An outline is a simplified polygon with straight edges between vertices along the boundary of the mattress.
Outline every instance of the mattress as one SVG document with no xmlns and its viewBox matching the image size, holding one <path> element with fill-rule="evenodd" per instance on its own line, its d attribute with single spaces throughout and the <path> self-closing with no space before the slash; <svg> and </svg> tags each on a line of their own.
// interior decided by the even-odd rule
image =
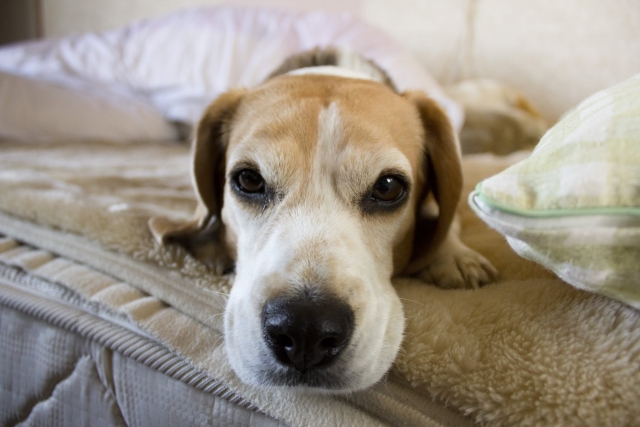
<svg viewBox="0 0 640 427">
<path fill-rule="evenodd" d="M 283 424 L 263 414 L 253 405 L 230 391 L 212 378 L 188 368 L 188 363 L 181 357 L 153 339 L 116 321 L 110 321 L 81 306 L 72 292 L 44 279 L 42 272 L 77 267 L 56 257 L 43 260 L 42 251 L 22 245 L 12 239 L 4 238 L 0 242 L 2 262 L 0 269 L 0 334 L 3 343 L 0 347 L 0 357 L 3 361 L 0 377 L 0 422 L 4 425 L 71 426 L 166 426 L 185 425 L 278 426 Z M 27 258 L 41 260 L 26 270 L 24 262 Z M 92 278 L 109 281 L 108 277 L 95 273 Z M 131 287 L 130 293 L 141 294 Z"/>
<path fill-rule="evenodd" d="M 322 395 L 283 388 L 265 390 L 244 385 L 234 374 L 224 351 L 221 316 L 234 276 L 217 276 L 178 246 L 158 246 L 145 224 L 152 215 L 188 218 L 196 207 L 188 169 L 189 147 L 172 143 L 144 142 L 126 145 L 91 140 L 38 145 L 5 142 L 0 145 L 0 299 L 2 310 L 0 349 L 2 354 L 0 424 L 5 425 L 286 425 L 294 426 L 377 425 L 436 426 L 469 425 L 631 425 L 640 418 L 640 316 L 636 310 L 607 298 L 575 289 L 541 267 L 514 254 L 500 235 L 487 228 L 465 204 L 460 207 L 464 242 L 490 259 L 501 272 L 497 282 L 478 290 L 443 290 L 410 278 L 397 278 L 394 283 L 404 307 L 407 323 L 403 345 L 391 372 L 375 388 L 346 395 Z M 465 188 L 468 193 L 478 181 L 527 156 L 521 153 L 506 157 L 483 155 L 464 158 Z"/>
</svg>

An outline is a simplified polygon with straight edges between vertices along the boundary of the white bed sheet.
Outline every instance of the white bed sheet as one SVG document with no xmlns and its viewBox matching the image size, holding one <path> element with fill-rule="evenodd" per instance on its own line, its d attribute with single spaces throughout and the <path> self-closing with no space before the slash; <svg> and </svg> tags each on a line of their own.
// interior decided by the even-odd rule
<svg viewBox="0 0 640 427">
<path fill-rule="evenodd" d="M 464 118 L 461 108 L 444 94 L 441 88 L 416 59 L 385 34 L 350 15 L 253 8 L 218 7 L 189 9 L 156 19 L 141 21 L 116 30 L 20 44 L 0 49 L 0 89 L 0 111 L 15 111 L 16 101 L 27 114 L 14 114 L 9 122 L 0 122 L 0 136 L 22 139 L 49 139 L 62 133 L 68 138 L 80 139 L 93 138 L 124 140 L 150 138 L 173 139 L 177 133 L 162 120 L 195 123 L 208 103 L 221 93 L 232 87 L 257 85 L 289 55 L 318 46 L 331 45 L 351 49 L 375 61 L 387 71 L 400 90 L 421 89 L 440 102 L 458 129 Z M 55 126 L 43 126 L 43 120 L 49 120 L 53 105 L 67 106 L 71 98 L 74 108 L 60 108 L 55 114 Z M 19 75 L 24 95 L 8 89 Z M 89 87 L 91 95 L 82 97 Z M 81 115 L 83 126 L 77 126 Z"/>
</svg>

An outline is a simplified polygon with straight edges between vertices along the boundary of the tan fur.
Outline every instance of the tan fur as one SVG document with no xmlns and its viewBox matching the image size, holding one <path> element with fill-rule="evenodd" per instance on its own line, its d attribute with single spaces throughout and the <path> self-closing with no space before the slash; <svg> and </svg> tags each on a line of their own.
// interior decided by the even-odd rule
<svg viewBox="0 0 640 427">
<path fill-rule="evenodd" d="M 286 74 L 291 71 L 303 68 L 330 65 L 334 66 L 338 65 L 338 50 L 334 48 L 326 48 L 322 49 L 317 47 L 315 48 L 289 57 L 275 70 L 271 73 L 267 79 L 268 80 L 278 76 Z"/>
<path fill-rule="evenodd" d="M 265 138 L 266 145 L 278 139 L 278 151 L 288 156 L 281 166 L 308 169 L 309 153 L 314 151 L 315 134 L 317 133 L 315 117 L 323 106 L 335 101 L 339 103 L 341 109 L 352 121 L 346 124 L 345 137 L 341 143 L 364 155 L 371 151 L 383 151 L 385 146 L 397 148 L 410 160 L 416 187 L 412 193 L 411 205 L 420 205 L 418 198 L 427 196 L 431 190 L 423 187 L 426 183 L 426 172 L 430 170 L 436 176 L 443 176 L 433 181 L 441 184 L 437 189 L 441 215 L 428 236 L 423 236 L 410 251 L 407 247 L 409 240 L 413 240 L 413 217 L 407 217 L 407 228 L 412 230 L 399 241 L 395 256 L 396 272 L 404 271 L 411 255 L 417 256 L 419 250 L 421 262 L 416 259 L 412 271 L 416 271 L 428 261 L 429 249 L 435 250 L 445 237 L 459 198 L 462 185 L 460 163 L 455 144 L 455 135 L 444 113 L 432 100 L 420 93 L 409 93 L 401 98 L 377 83 L 365 81 L 355 81 L 323 76 L 292 77 L 287 76 L 270 82 L 246 97 L 237 118 L 237 133 L 231 140 L 230 150 L 238 141 Z M 256 114 L 262 114 L 261 127 L 251 123 Z M 355 163 L 349 166 L 357 170 L 360 154 L 353 156 Z M 295 132 L 295 137 L 283 139 L 285 132 Z M 270 111 L 277 112 L 277 116 L 264 115 Z M 304 108 L 291 107 L 304 103 Z M 303 110 L 307 118 L 299 116 Z M 273 107 L 282 104 L 281 110 Z M 246 134 L 249 130 L 255 134 Z"/>
<path fill-rule="evenodd" d="M 411 92 L 404 95 L 415 104 L 418 110 L 424 131 L 425 151 L 429 161 L 426 165 L 432 178 L 429 183 L 439 207 L 439 214 L 436 220 L 427 219 L 416 223 L 416 236 L 414 240 L 411 263 L 407 269 L 407 273 L 411 274 L 423 269 L 428 265 L 430 259 L 449 233 L 449 228 L 453 220 L 461 193 L 463 181 L 456 136 L 451 124 L 446 115 L 439 106 L 420 92 Z M 428 196 L 427 189 L 423 189 L 424 196 L 417 208 L 420 209 Z"/>
<path fill-rule="evenodd" d="M 317 127 L 316 116 L 322 108 L 335 101 L 350 120 L 346 123 L 344 139 L 340 143 L 356 152 L 364 153 L 383 150 L 384 146 L 397 148 L 410 161 L 414 184 L 410 202 L 416 214 L 406 217 L 405 233 L 397 238 L 393 255 L 394 272 L 411 274 L 425 268 L 446 237 L 459 199 L 462 183 L 460 163 L 455 134 L 444 112 L 436 103 L 420 92 L 408 92 L 399 96 L 376 82 L 317 75 L 301 76 L 284 75 L 268 81 L 253 91 L 231 91 L 218 98 L 208 109 L 198 127 L 194 149 L 194 183 L 201 202 L 192 222 L 186 224 L 172 224 L 161 218 L 153 218 L 149 224 L 159 240 L 168 241 L 191 242 L 193 253 L 204 243 L 197 243 L 196 234 L 219 227 L 222 181 L 222 173 L 216 178 L 213 171 L 223 169 L 225 162 L 216 156 L 226 151 L 226 157 L 242 141 L 253 140 L 246 150 L 262 150 L 259 145 L 274 147 L 273 141 L 278 141 L 272 155 L 279 159 L 273 161 L 287 177 L 287 170 L 309 170 L 309 153 L 313 152 Z M 235 258 L 236 236 L 232 229 L 221 227 L 219 235 L 229 256 Z M 420 214 L 428 197 L 433 196 L 437 199 L 439 215 L 435 218 Z M 201 250 L 201 257 L 223 256 L 217 248 Z M 218 260 L 204 260 L 216 266 Z M 356 162 L 362 155 L 353 155 Z"/>
<path fill-rule="evenodd" d="M 337 102 L 345 119 L 343 132 L 342 149 L 352 151 L 353 162 L 348 166 L 354 170 L 366 168 L 367 164 L 357 164 L 371 152 L 384 152 L 385 147 L 399 150 L 411 163 L 416 188 L 409 203 L 416 205 L 418 196 L 429 192 L 418 190 L 424 183 L 424 131 L 415 106 L 404 98 L 398 96 L 383 86 L 374 82 L 319 76 L 284 76 L 269 82 L 246 96 L 236 118 L 235 125 L 228 152 L 232 152 L 241 142 L 253 141 L 242 149 L 259 150 L 262 156 L 269 155 L 270 149 L 261 149 L 259 145 L 270 146 L 274 151 L 273 156 L 281 156 L 276 162 L 286 175 L 288 169 L 309 170 L 312 157 L 308 155 L 316 149 L 317 117 L 321 109 L 332 102 Z M 413 239 L 413 215 L 407 217 L 407 233 L 399 242 L 394 261 L 397 266 L 395 271 L 400 272 L 406 265 L 411 254 L 410 243 Z M 365 189 L 371 182 L 353 183 Z M 297 203 L 304 194 L 299 194 L 290 203 Z M 260 123 L 254 123 L 254 118 L 259 113 L 261 117 Z M 272 147 L 277 139 L 277 148 Z M 378 107 L 384 105 L 384 110 Z"/>
</svg>

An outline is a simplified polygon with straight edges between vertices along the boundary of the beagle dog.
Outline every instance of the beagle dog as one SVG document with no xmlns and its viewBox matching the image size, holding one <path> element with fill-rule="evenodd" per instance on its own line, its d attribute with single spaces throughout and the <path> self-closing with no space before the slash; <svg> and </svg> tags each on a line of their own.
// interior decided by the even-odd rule
<svg viewBox="0 0 640 427">
<path fill-rule="evenodd" d="M 490 262 L 461 243 L 454 218 L 463 185 L 458 140 L 445 112 L 425 94 L 417 91 L 398 93 L 386 73 L 371 62 L 355 54 L 333 49 L 317 49 L 290 58 L 263 83 L 254 89 L 234 89 L 222 94 L 207 108 L 195 131 L 192 169 L 198 205 L 193 222 L 176 223 L 164 218 L 151 218 L 149 227 L 161 243 L 177 242 L 189 248 L 198 258 L 206 258 L 219 272 L 235 263 L 235 277 L 224 315 L 225 346 L 232 367 L 243 382 L 260 386 L 284 386 L 338 392 L 364 389 L 379 381 L 392 365 L 402 341 L 404 321 L 402 305 L 390 281 L 393 275 L 415 275 L 445 288 L 475 288 L 491 280 L 496 273 Z"/>
</svg>

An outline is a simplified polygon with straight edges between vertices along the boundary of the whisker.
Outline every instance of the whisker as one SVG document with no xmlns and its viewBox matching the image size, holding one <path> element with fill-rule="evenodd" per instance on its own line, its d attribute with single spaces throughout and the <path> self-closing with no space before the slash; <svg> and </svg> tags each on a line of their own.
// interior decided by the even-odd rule
<svg viewBox="0 0 640 427">
<path fill-rule="evenodd" d="M 417 301 L 405 298 L 398 298 L 402 301 L 405 301 L 412 302 L 421 306 L 426 307 L 428 306 Z"/>
<path fill-rule="evenodd" d="M 225 315 L 224 314 L 224 312 L 221 312 L 208 317 L 207 318 L 202 320 L 203 324 L 204 323 L 208 322 L 219 316 Z"/>
</svg>

